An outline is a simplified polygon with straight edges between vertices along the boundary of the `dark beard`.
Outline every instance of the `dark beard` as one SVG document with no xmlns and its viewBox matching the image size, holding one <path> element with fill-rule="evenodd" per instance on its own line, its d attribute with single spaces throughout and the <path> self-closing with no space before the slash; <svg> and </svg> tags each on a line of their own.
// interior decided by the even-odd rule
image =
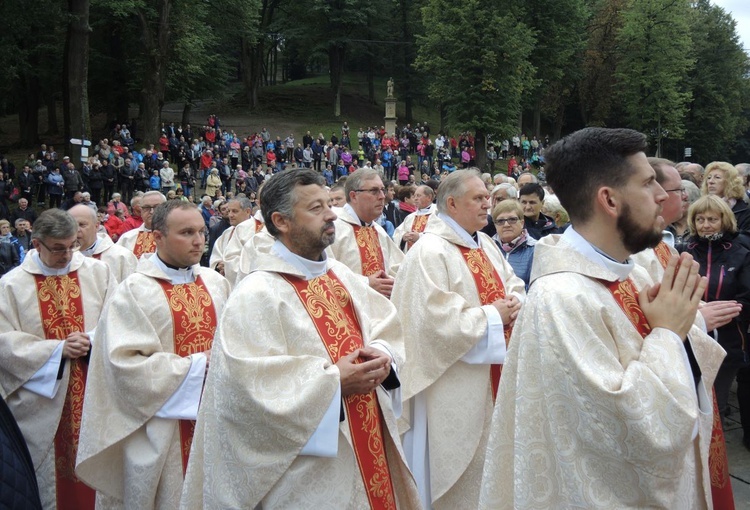
<svg viewBox="0 0 750 510">
<path fill-rule="evenodd" d="M 625 203 L 622 213 L 617 220 L 617 229 L 621 236 L 625 248 L 632 254 L 638 253 L 647 248 L 653 248 L 662 241 L 662 232 L 642 228 L 633 218 L 630 206 Z"/>
</svg>

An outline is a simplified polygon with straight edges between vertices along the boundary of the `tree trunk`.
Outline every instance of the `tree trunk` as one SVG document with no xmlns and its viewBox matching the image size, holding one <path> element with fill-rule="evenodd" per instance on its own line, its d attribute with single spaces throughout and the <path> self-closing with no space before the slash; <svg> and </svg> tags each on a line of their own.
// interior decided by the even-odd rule
<svg viewBox="0 0 750 510">
<path fill-rule="evenodd" d="M 374 65 L 372 55 L 369 51 L 368 53 L 367 73 L 368 89 L 368 99 L 369 103 L 376 105 L 377 101 L 375 94 L 374 77 L 374 70 L 373 72 Z"/>
<path fill-rule="evenodd" d="M 181 125 L 184 126 L 191 124 L 190 119 L 191 112 L 192 108 L 192 102 L 189 98 L 185 103 L 183 109 Z"/>
<path fill-rule="evenodd" d="M 334 116 L 337 118 L 341 116 L 341 103 L 342 81 L 344 61 L 346 52 L 346 46 L 342 44 L 332 44 L 329 48 L 329 66 L 331 83 L 331 87 L 335 94 L 334 101 Z"/>
<path fill-rule="evenodd" d="M 54 90 L 52 87 L 52 83 L 47 83 L 47 87 L 45 90 L 45 104 L 47 112 L 48 128 L 46 134 L 51 135 L 55 135 L 59 134 L 59 130 L 57 118 L 56 103 L 54 96 Z"/>
<path fill-rule="evenodd" d="M 139 9 L 138 16 L 144 45 L 143 52 L 147 55 L 143 85 L 141 89 L 141 99 L 140 126 L 143 142 L 156 144 L 160 135 L 160 115 L 165 93 L 166 75 L 166 68 L 170 39 L 170 22 L 171 0 L 157 0 L 157 17 L 155 31 L 151 26 L 144 12 Z"/>
<path fill-rule="evenodd" d="M 443 133 L 447 132 L 446 128 L 447 124 L 447 108 L 445 104 L 441 103 L 439 107 L 440 124 L 440 128 L 439 132 Z"/>
<path fill-rule="evenodd" d="M 65 141 L 67 145 L 71 137 L 86 139 L 90 139 L 91 135 L 87 84 L 88 80 L 89 34 L 91 30 L 89 24 L 89 0 L 68 0 L 70 14 L 64 58 L 63 103 Z M 80 155 L 80 147 L 68 145 L 67 153 L 73 158 Z"/>
<path fill-rule="evenodd" d="M 475 134 L 475 150 L 476 156 L 475 161 L 476 167 L 480 169 L 481 172 L 484 172 L 485 167 L 487 160 L 486 138 L 486 134 L 481 130 L 477 130 Z"/>
<path fill-rule="evenodd" d="M 541 92 L 536 100 L 534 105 L 533 118 L 533 136 L 535 136 L 539 139 L 541 136 Z"/>
<path fill-rule="evenodd" d="M 553 143 L 561 138 L 562 129 L 564 124 L 565 114 L 565 106 L 564 102 L 560 101 L 557 108 L 554 121 L 552 141 Z"/>
<path fill-rule="evenodd" d="M 16 84 L 16 90 L 19 121 L 19 145 L 22 147 L 33 147 L 37 145 L 39 141 L 38 134 L 38 118 L 40 86 L 38 77 L 31 75 L 22 75 L 18 80 Z"/>
</svg>

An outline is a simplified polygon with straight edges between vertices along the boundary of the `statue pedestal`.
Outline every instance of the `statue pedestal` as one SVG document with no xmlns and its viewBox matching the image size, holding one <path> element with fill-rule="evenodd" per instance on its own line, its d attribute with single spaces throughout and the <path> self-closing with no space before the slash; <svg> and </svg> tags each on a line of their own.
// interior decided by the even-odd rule
<svg viewBox="0 0 750 510">
<path fill-rule="evenodd" d="M 384 119 L 385 123 L 385 130 L 387 135 L 391 135 L 395 134 L 396 128 L 397 117 L 396 116 L 396 107 L 397 99 L 392 97 L 385 98 L 385 115 Z"/>
</svg>

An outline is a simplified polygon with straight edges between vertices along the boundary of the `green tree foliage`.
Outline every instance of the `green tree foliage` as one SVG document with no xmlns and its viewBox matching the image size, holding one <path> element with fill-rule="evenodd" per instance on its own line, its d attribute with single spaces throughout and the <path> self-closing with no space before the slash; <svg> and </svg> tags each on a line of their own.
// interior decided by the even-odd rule
<svg viewBox="0 0 750 510">
<path fill-rule="evenodd" d="M 620 54 L 615 72 L 617 82 L 616 99 L 622 104 L 624 125 L 652 135 L 659 146 L 662 138 L 683 136 L 686 114 L 691 95 L 686 79 L 694 63 L 690 33 L 690 6 L 688 0 L 639 0 L 630 2 L 622 14 L 624 23 L 617 36 Z"/>
<path fill-rule="evenodd" d="M 423 23 L 426 27 L 425 34 L 418 37 L 418 54 L 415 65 L 428 77 L 428 89 L 431 99 L 445 105 L 448 126 L 456 131 L 468 130 L 476 133 L 476 150 L 480 165 L 484 165 L 486 133 L 515 133 L 523 91 L 534 70 L 528 59 L 534 45 L 534 37 L 529 27 L 519 20 L 521 12 L 517 6 L 510 7 L 505 1 L 470 0 L 458 3 L 448 0 L 428 0 L 422 10 Z"/>
<path fill-rule="evenodd" d="M 748 113 L 750 109 L 750 61 L 743 49 L 736 30 L 736 22 L 721 8 L 711 4 L 706 0 L 700 0 L 694 6 L 689 33 L 693 41 L 695 65 L 689 74 L 687 81 L 692 92 L 692 98 L 687 115 L 684 141 L 686 146 L 692 147 L 695 158 L 700 161 L 729 160 L 733 147 L 750 124 Z"/>
<path fill-rule="evenodd" d="M 540 137 L 540 116 L 544 114 L 561 128 L 564 106 L 571 101 L 575 84 L 581 77 L 581 62 L 586 42 L 585 28 L 589 18 L 590 12 L 585 0 L 528 0 L 524 5 L 527 14 L 524 19 L 536 33 L 536 44 L 530 56 L 531 63 L 536 70 L 532 85 L 526 92 L 527 102 L 534 113 L 533 134 Z"/>
</svg>

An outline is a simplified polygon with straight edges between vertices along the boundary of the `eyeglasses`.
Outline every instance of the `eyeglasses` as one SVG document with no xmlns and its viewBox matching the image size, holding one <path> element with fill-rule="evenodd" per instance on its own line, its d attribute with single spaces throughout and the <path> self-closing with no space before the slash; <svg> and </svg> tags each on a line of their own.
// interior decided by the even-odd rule
<svg viewBox="0 0 750 510">
<path fill-rule="evenodd" d="M 80 247 L 79 241 L 74 242 L 74 244 L 67 248 L 60 248 L 52 249 L 47 246 L 41 239 L 37 239 L 41 245 L 49 251 L 53 255 L 60 255 L 64 254 L 71 253 Z"/>
<path fill-rule="evenodd" d="M 495 224 L 501 226 L 505 224 L 514 225 L 519 221 L 519 218 L 515 217 L 517 218 L 510 218 L 500 219 L 500 218 L 494 221 Z"/>
<path fill-rule="evenodd" d="M 674 189 L 664 190 L 668 193 L 673 192 L 677 192 L 681 194 L 684 193 L 686 193 L 686 189 L 684 188 L 678 188 Z"/>
<path fill-rule="evenodd" d="M 381 187 L 382 188 L 362 189 L 357 189 L 353 191 L 358 192 L 365 192 L 377 197 L 378 196 L 382 193 L 382 194 L 386 194 L 386 189 Z"/>
<path fill-rule="evenodd" d="M 141 206 L 142 213 L 143 212 L 151 212 L 158 206 Z"/>
</svg>

